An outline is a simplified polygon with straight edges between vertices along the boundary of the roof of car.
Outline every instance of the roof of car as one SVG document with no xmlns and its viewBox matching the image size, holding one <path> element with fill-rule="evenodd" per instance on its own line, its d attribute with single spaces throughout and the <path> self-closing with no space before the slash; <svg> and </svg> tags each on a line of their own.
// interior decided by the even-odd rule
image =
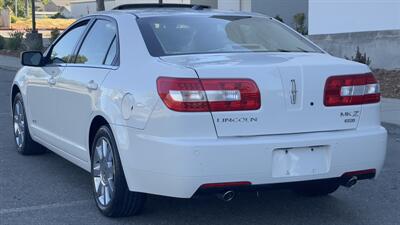
<svg viewBox="0 0 400 225">
<path fill-rule="evenodd" d="M 157 5 L 148 4 L 150 7 L 144 7 L 147 5 L 140 5 L 136 8 L 134 4 L 133 5 L 119 6 L 112 10 L 104 12 L 103 14 L 122 13 L 129 13 L 134 15 L 140 18 L 146 17 L 163 16 L 177 16 L 188 15 L 186 16 L 199 15 L 209 16 L 218 15 L 224 15 L 247 16 L 260 16 L 261 14 L 246 12 L 233 11 L 219 10 L 207 8 L 205 6 L 201 6 L 197 7 L 194 5 L 176 5 L 176 7 L 172 4 L 168 7 L 157 7 Z M 122 7 L 124 9 L 118 9 Z M 195 6 L 191 8 L 190 6 Z"/>
</svg>

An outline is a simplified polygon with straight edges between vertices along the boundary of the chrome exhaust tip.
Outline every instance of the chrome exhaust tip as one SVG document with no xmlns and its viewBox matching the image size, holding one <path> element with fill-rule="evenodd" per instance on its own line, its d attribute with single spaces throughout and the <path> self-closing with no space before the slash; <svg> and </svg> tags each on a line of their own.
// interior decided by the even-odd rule
<svg viewBox="0 0 400 225">
<path fill-rule="evenodd" d="M 231 190 L 227 191 L 223 193 L 217 194 L 217 197 L 222 200 L 226 202 L 228 202 L 232 201 L 235 197 L 235 192 Z"/>
<path fill-rule="evenodd" d="M 357 176 L 354 176 L 349 179 L 347 181 L 344 185 L 345 187 L 349 188 L 353 186 L 357 183 L 358 179 Z"/>
</svg>

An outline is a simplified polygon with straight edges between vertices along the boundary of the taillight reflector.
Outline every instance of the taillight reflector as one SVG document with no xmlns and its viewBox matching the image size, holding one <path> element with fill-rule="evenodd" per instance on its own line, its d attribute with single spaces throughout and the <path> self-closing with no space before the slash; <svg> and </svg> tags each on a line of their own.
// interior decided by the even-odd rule
<svg viewBox="0 0 400 225">
<path fill-rule="evenodd" d="M 246 181 L 243 181 L 239 182 L 233 182 L 217 183 L 213 183 L 203 184 L 200 188 L 204 189 L 213 188 L 228 188 L 246 186 L 250 186 L 251 184 L 251 182 Z"/>
<path fill-rule="evenodd" d="M 367 169 L 369 170 L 365 170 L 357 171 L 347 172 L 342 175 L 342 177 L 348 177 L 359 176 L 363 175 L 376 174 L 376 169 Z"/>
<path fill-rule="evenodd" d="M 372 73 L 366 73 L 368 74 L 355 75 L 333 76 L 328 78 L 325 85 L 324 98 L 324 106 L 333 106 L 354 105 L 363 104 L 376 103 L 380 101 L 380 88 L 378 83 Z"/>
<path fill-rule="evenodd" d="M 186 112 L 226 111 L 251 110 L 255 110 L 259 109 L 261 105 L 260 94 L 259 90 L 255 82 L 249 79 L 214 79 L 180 78 L 160 77 L 157 81 L 157 87 L 159 95 L 168 108 L 175 111 Z"/>
</svg>

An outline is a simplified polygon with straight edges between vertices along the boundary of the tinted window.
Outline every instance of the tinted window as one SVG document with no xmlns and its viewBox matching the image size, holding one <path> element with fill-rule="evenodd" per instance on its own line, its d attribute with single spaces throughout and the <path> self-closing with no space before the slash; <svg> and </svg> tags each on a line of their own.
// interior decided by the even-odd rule
<svg viewBox="0 0 400 225">
<path fill-rule="evenodd" d="M 54 46 L 52 50 L 50 58 L 53 63 L 68 63 L 73 53 L 75 47 L 79 39 L 83 33 L 86 27 L 88 21 L 86 21 L 81 24 L 80 24 L 68 31 Z"/>
<path fill-rule="evenodd" d="M 142 18 L 138 20 L 140 29 L 150 53 L 154 56 L 205 53 L 246 52 L 321 52 L 310 43 L 284 26 L 268 18 L 263 18 L 244 16 L 214 16 L 210 17 L 202 16 L 165 16 L 163 17 L 154 17 Z"/>
<path fill-rule="evenodd" d="M 113 22 L 105 20 L 97 20 L 90 30 L 88 34 L 83 42 L 76 59 L 75 63 L 81 64 L 102 65 L 106 59 L 107 54 L 109 51 L 113 41 L 116 35 L 117 30 L 115 25 Z"/>
</svg>

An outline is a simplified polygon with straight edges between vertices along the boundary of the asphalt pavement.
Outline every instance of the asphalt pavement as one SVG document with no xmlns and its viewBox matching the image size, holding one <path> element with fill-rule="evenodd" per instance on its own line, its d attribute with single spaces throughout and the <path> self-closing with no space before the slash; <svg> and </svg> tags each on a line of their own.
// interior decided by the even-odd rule
<svg viewBox="0 0 400 225">
<path fill-rule="evenodd" d="M 51 152 L 38 156 L 21 156 L 15 150 L 11 122 L 9 98 L 10 84 L 16 71 L 0 69 L 0 224 L 105 224 L 205 224 L 209 225 L 218 224 L 230 225 L 235 224 L 305 224 L 309 225 L 320 224 L 385 225 L 396 225 L 400 223 L 400 126 L 384 124 L 389 133 L 387 159 L 381 175 L 375 180 L 362 181 L 352 188 L 341 188 L 331 196 L 313 198 L 301 197 L 288 190 L 276 190 L 263 192 L 258 196 L 253 193 L 241 194 L 231 202 L 226 203 L 212 196 L 193 199 L 179 199 L 155 196 L 150 196 L 142 215 L 135 217 L 112 219 L 104 217 L 100 214 L 94 204 L 91 193 L 90 178 L 88 173 Z"/>
</svg>

